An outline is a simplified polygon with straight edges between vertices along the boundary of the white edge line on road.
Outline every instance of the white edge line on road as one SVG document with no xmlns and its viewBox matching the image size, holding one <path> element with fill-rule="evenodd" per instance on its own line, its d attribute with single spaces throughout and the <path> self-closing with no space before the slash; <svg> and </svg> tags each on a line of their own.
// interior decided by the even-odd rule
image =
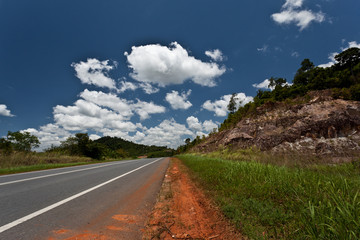
<svg viewBox="0 0 360 240">
<path fill-rule="evenodd" d="M 109 164 L 92 167 L 83 169 L 79 169 L 70 171 L 57 173 L 40 176 L 29 178 L 28 178 L 17 180 L 1 183 L 0 182 L 0 186 L 5 185 L 21 182 L 38 179 L 54 176 L 60 175 L 77 172 L 89 170 L 103 167 L 116 165 L 121 164 L 127 163 L 125 162 L 120 162 L 113 164 Z"/>
<path fill-rule="evenodd" d="M 77 198 L 81 196 L 99 188 L 116 180 L 132 173 L 143 168 L 156 162 L 162 159 L 163 158 L 159 158 L 152 162 L 144 165 L 128 172 L 121 175 L 105 182 L 86 190 L 67 198 L 35 212 L 14 221 L 5 225 L 0 227 L 0 233 L 1 233 L 20 224 L 40 215 L 53 209 L 68 202 Z"/>
<path fill-rule="evenodd" d="M 95 166 L 103 165 L 105 163 L 88 163 L 90 164 L 79 165 L 64 167 L 48 169 L 39 170 L 26 172 L 16 173 L 12 173 L 8 174 L 0 175 L 0 179 L 1 178 L 16 176 L 25 175 L 37 173 L 41 173 L 55 171 L 63 169 L 77 168 L 85 166 L 90 166 L 88 165 Z M 133 160 L 123 160 L 120 162 L 126 162 L 131 161 Z"/>
</svg>

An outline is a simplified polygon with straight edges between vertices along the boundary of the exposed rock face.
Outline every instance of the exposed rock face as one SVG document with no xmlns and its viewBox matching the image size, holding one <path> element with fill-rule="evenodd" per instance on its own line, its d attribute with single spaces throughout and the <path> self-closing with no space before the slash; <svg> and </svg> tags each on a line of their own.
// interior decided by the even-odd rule
<svg viewBox="0 0 360 240">
<path fill-rule="evenodd" d="M 330 91 L 321 91 L 309 93 L 311 100 L 307 103 L 301 104 L 269 103 L 258 108 L 256 116 L 252 116 L 242 120 L 233 129 L 220 132 L 208 138 L 206 142 L 202 143 L 194 148 L 198 151 L 207 152 L 212 151 L 220 147 L 243 148 L 248 148 L 254 146 L 264 151 L 269 151 L 279 153 L 294 152 L 300 154 L 311 154 L 319 156 L 344 157 L 354 156 L 360 153 L 360 102 L 337 99 L 332 99 Z"/>
</svg>

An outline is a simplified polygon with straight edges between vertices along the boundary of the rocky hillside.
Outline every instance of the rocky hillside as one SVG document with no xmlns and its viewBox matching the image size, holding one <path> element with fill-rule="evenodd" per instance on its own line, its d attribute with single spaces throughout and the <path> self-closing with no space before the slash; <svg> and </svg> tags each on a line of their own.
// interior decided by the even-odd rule
<svg viewBox="0 0 360 240">
<path fill-rule="evenodd" d="M 220 148 L 241 149 L 252 147 L 256 147 L 263 151 L 282 154 L 287 153 L 303 155 L 312 155 L 321 157 L 330 158 L 334 161 L 342 161 L 359 155 L 360 151 L 360 102 L 338 99 L 334 99 L 330 90 L 310 92 L 304 97 L 290 101 L 273 103 L 269 102 L 257 108 L 256 113 L 239 121 L 234 128 L 222 131 L 209 137 L 203 142 L 195 146 L 192 150 L 200 152 L 208 152 L 216 150 Z"/>
</svg>

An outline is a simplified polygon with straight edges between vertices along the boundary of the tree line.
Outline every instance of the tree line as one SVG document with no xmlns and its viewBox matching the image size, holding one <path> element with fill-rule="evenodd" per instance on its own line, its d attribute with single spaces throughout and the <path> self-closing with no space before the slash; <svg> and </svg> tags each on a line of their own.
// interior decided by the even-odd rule
<svg viewBox="0 0 360 240">
<path fill-rule="evenodd" d="M 91 140 L 87 133 L 76 133 L 75 135 L 69 137 L 58 146 L 52 146 L 44 151 L 61 155 L 78 156 L 90 157 L 90 158 L 99 160 L 106 159 L 112 159 L 135 158 L 139 156 L 156 157 L 171 156 L 174 154 L 174 150 L 163 146 L 150 146 L 138 144 L 115 137 L 103 137 L 96 140 Z M 37 137 L 25 131 L 21 131 L 13 132 L 9 131 L 6 137 L 0 139 L 0 154 L 9 155 L 15 152 L 21 152 L 30 153 L 34 149 L 40 147 L 40 142 Z"/>
</svg>

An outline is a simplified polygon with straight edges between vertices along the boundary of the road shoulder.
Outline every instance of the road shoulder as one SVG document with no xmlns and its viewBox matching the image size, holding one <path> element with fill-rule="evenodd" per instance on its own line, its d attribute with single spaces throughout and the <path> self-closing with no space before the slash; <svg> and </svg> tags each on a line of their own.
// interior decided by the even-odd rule
<svg viewBox="0 0 360 240">
<path fill-rule="evenodd" d="M 224 217 L 219 210 L 206 196 L 203 191 L 192 182 L 187 168 L 182 164 L 180 160 L 172 157 L 170 165 L 166 173 L 164 181 L 155 206 L 149 218 L 144 234 L 143 239 L 224 239 L 244 239 L 240 234 L 236 232 L 234 228 Z"/>
</svg>

